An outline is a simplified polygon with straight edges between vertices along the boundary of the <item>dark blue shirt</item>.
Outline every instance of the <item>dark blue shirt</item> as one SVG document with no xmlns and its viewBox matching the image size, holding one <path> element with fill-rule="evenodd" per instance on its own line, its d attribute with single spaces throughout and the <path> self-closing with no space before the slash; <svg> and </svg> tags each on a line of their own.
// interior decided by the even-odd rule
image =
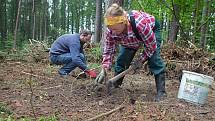
<svg viewBox="0 0 215 121">
<path fill-rule="evenodd" d="M 67 53 L 71 53 L 72 57 L 72 62 L 82 69 L 84 70 L 88 67 L 87 66 L 84 62 L 82 62 L 80 53 L 83 53 L 84 55 L 83 50 L 83 44 L 81 44 L 80 39 L 80 34 L 66 34 L 64 35 L 63 35 L 58 38 L 57 39 L 52 45 L 50 50 L 50 54 L 53 55 L 59 55 Z"/>
</svg>

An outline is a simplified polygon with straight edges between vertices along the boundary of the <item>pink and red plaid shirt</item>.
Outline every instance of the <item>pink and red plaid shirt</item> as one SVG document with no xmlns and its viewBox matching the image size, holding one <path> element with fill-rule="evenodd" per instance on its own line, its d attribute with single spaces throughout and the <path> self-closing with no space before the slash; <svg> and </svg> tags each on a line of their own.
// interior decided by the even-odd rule
<svg viewBox="0 0 215 121">
<path fill-rule="evenodd" d="M 147 60 L 148 58 L 152 56 L 157 47 L 156 44 L 156 39 L 155 34 L 153 31 L 153 29 L 155 25 L 155 20 L 154 16 L 147 14 L 147 13 L 134 10 L 133 9 L 132 13 L 135 19 L 136 25 L 136 27 L 138 31 L 140 36 L 141 36 L 142 40 L 138 40 L 135 35 L 135 34 L 132 30 L 132 28 L 130 24 L 127 25 L 128 30 L 127 34 L 115 35 L 107 28 L 106 34 L 106 38 L 104 43 L 104 47 L 103 58 L 102 64 L 104 68 L 111 68 L 112 63 L 113 59 L 115 53 L 116 45 L 120 44 L 121 45 L 130 48 L 137 49 L 142 45 L 140 44 L 144 44 L 144 51 L 141 56 L 141 58 L 143 62 Z M 130 19 L 129 15 L 127 15 L 128 21 L 130 21 Z"/>
</svg>

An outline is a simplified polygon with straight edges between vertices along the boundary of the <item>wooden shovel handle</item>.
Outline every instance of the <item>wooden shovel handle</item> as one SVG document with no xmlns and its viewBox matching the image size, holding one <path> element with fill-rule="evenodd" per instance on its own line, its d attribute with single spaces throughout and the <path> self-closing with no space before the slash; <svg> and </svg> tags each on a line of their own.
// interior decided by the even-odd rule
<svg viewBox="0 0 215 121">
<path fill-rule="evenodd" d="M 108 81 L 112 81 L 112 82 L 116 81 L 127 74 L 131 71 L 133 70 L 131 66 L 129 68 L 119 74 L 108 80 Z"/>
</svg>

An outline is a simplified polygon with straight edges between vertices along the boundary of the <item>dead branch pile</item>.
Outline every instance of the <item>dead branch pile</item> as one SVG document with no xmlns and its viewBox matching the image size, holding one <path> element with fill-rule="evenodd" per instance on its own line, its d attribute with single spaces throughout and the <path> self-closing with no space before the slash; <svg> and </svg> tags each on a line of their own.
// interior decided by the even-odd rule
<svg viewBox="0 0 215 121">
<path fill-rule="evenodd" d="M 179 47 L 175 45 L 170 45 L 163 47 L 161 51 L 162 51 L 162 56 L 164 59 L 166 63 L 167 74 L 169 78 L 172 78 L 179 77 L 179 79 L 182 73 L 182 70 L 185 70 L 199 73 L 214 77 L 215 77 L 215 55 L 207 52 L 203 50 L 198 48 L 194 48 L 190 49 L 191 48 L 185 48 Z"/>
<path fill-rule="evenodd" d="M 28 51 L 28 57 L 30 57 L 29 61 L 40 62 L 49 62 L 48 58 L 49 54 L 48 52 L 49 52 L 48 44 L 44 41 L 44 42 L 34 40 L 30 40 L 29 38 L 29 41 L 30 43 L 28 48 L 25 49 Z"/>
<path fill-rule="evenodd" d="M 3 63 L 6 58 L 7 54 L 8 53 L 0 51 L 0 64 L 2 61 Z"/>
</svg>

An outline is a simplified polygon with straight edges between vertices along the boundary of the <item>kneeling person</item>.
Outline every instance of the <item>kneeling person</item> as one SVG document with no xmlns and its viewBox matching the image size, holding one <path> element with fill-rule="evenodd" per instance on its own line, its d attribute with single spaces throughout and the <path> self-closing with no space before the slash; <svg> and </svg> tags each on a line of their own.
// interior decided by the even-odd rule
<svg viewBox="0 0 215 121">
<path fill-rule="evenodd" d="M 92 34 L 90 31 L 86 30 L 82 30 L 78 35 L 78 33 L 74 34 L 65 34 L 59 37 L 55 41 L 52 45 L 50 51 L 50 59 L 52 63 L 59 65 L 63 65 L 63 67 L 59 69 L 58 73 L 62 76 L 64 77 L 66 76 L 73 70 L 77 67 L 78 67 L 85 72 L 85 74 L 91 77 L 91 78 L 95 78 L 96 76 L 96 72 L 92 70 L 89 70 L 87 66 L 85 57 L 83 49 L 83 46 L 85 43 L 90 41 Z"/>
</svg>

